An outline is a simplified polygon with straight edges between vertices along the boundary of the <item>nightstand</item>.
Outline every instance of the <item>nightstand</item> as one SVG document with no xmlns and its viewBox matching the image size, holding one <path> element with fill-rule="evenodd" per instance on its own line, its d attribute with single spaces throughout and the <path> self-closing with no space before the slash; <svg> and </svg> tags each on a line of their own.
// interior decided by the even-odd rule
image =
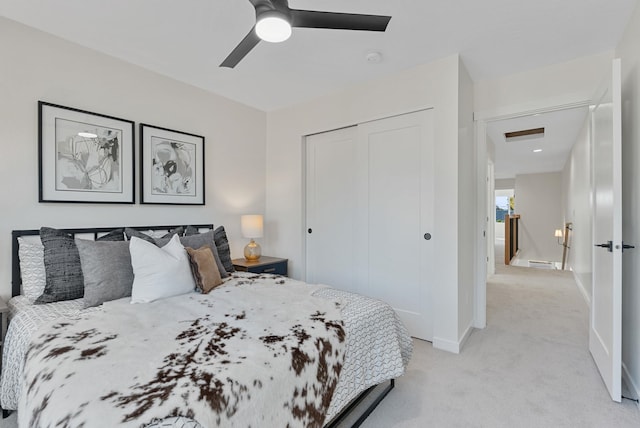
<svg viewBox="0 0 640 428">
<path fill-rule="evenodd" d="M 248 261 L 243 258 L 233 259 L 232 262 L 234 267 L 237 271 L 241 271 L 255 273 L 265 273 L 276 274 L 286 276 L 287 274 L 287 269 L 288 259 L 263 256 L 257 261 Z"/>
</svg>

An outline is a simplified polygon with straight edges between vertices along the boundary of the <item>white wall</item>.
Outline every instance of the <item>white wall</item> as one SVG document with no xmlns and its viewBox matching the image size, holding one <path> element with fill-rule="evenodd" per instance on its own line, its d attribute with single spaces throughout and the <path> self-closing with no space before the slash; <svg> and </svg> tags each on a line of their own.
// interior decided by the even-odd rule
<svg viewBox="0 0 640 428">
<path fill-rule="evenodd" d="M 459 59 L 457 55 L 380 79 L 352 87 L 347 90 L 331 94 L 307 103 L 268 113 L 267 120 L 267 199 L 266 216 L 271 221 L 267 225 L 267 244 L 270 254 L 290 258 L 290 276 L 304 279 L 303 166 L 303 136 L 381 118 L 426 108 L 434 108 L 436 169 L 435 174 L 436 196 L 434 242 L 438 247 L 436 264 L 441 268 L 434 275 L 433 301 L 438 303 L 434 307 L 434 346 L 455 350 L 459 346 L 458 311 L 458 142 L 459 131 L 458 112 L 458 82 Z"/>
<path fill-rule="evenodd" d="M 551 106 L 557 106 L 578 101 L 590 100 L 605 75 L 610 67 L 614 52 L 606 52 L 601 54 L 580 58 L 570 61 L 542 68 L 506 76 L 498 79 L 476 82 L 474 88 L 474 108 L 477 118 L 483 117 L 494 117 L 517 112 L 527 112 Z"/>
<path fill-rule="evenodd" d="M 234 255 L 241 256 L 244 243 L 239 230 L 239 215 L 246 213 L 263 213 L 265 208 L 265 147 L 266 113 L 181 83 L 0 17 L 0 146 L 4 154 L 0 177 L 0 202 L 0 296 L 6 299 L 10 296 L 10 231 L 16 229 L 33 229 L 45 225 L 56 227 L 204 223 L 224 224 L 228 230 Z M 99 205 L 52 203 L 38 203 L 37 105 L 38 99 L 63 105 L 141 122 L 202 135 L 206 138 L 206 205 L 201 207 L 145 205 Z"/>
<path fill-rule="evenodd" d="M 523 260 L 562 261 L 562 246 L 558 245 L 557 238 L 553 237 L 555 229 L 562 228 L 563 223 L 562 208 L 562 176 L 560 172 L 552 173 L 517 175 L 515 186 L 515 212 L 521 216 L 519 224 L 519 247 L 521 251 L 518 257 Z"/>
<path fill-rule="evenodd" d="M 563 214 L 564 222 L 571 222 L 573 229 L 570 233 L 570 238 L 566 269 L 571 269 L 586 298 L 590 301 L 591 291 L 592 259 L 592 216 L 591 193 L 591 150 L 589 130 L 589 120 L 587 118 L 572 149 L 569 157 L 562 172 L 563 188 Z"/>
<path fill-rule="evenodd" d="M 473 322 L 474 282 L 475 248 L 477 238 L 483 234 L 476 232 L 476 208 L 477 204 L 476 179 L 476 163 L 474 137 L 473 108 L 473 83 L 463 63 L 459 60 L 458 108 L 458 235 L 458 337 L 465 338 L 471 331 Z"/>
<path fill-rule="evenodd" d="M 623 213 L 623 240 L 636 245 L 637 250 L 625 251 L 623 258 L 623 292 L 622 355 L 625 378 L 635 397 L 640 396 L 640 229 L 639 221 L 640 217 L 640 147 L 640 4 L 635 10 L 627 26 L 622 39 L 616 50 L 616 55 L 622 59 L 623 78 L 622 83 L 623 92 L 622 101 L 623 125 L 622 133 Z"/>
<path fill-rule="evenodd" d="M 513 190 L 515 187 L 515 180 L 514 178 L 510 178 L 508 179 L 496 179 L 495 182 L 495 189 L 498 190 L 505 190 L 509 189 Z"/>
</svg>

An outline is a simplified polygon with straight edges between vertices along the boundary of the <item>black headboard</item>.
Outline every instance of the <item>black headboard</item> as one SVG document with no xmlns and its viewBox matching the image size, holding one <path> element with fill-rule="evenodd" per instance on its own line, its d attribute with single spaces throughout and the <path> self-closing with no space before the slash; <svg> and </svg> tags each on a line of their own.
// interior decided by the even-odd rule
<svg viewBox="0 0 640 428">
<path fill-rule="evenodd" d="M 12 231 L 12 296 L 16 296 L 20 294 L 20 290 L 22 282 L 20 269 L 19 256 L 19 248 L 18 237 L 27 236 L 39 235 L 39 229 L 31 230 L 16 230 Z M 65 228 L 59 229 L 74 235 L 81 235 L 93 234 L 94 240 L 101 235 L 109 232 L 115 229 L 122 228 L 124 226 L 117 226 L 113 227 L 89 228 L 75 228 L 69 229 Z M 141 231 L 152 230 L 164 230 L 168 231 L 177 228 L 181 225 L 172 225 L 168 226 L 126 226 Z M 190 226 L 200 229 L 213 229 L 213 224 L 195 224 Z"/>
</svg>

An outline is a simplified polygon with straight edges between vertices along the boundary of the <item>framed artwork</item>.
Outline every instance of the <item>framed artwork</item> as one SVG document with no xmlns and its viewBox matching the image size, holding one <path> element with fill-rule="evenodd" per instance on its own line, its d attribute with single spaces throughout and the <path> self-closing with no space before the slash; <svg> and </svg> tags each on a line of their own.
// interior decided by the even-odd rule
<svg viewBox="0 0 640 428">
<path fill-rule="evenodd" d="M 134 122 L 127 120 L 39 101 L 39 130 L 38 134 L 39 176 L 39 202 L 114 203 L 131 204 L 135 203 L 135 167 Z"/>
<path fill-rule="evenodd" d="M 150 204 L 205 205 L 205 180 L 204 149 L 205 137 L 140 123 L 141 203 Z"/>
</svg>

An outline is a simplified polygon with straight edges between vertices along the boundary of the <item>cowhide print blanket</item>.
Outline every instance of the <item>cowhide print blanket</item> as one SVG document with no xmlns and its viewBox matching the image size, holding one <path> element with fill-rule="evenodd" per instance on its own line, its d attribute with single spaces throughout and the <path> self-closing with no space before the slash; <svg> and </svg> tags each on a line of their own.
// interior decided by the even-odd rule
<svg viewBox="0 0 640 428">
<path fill-rule="evenodd" d="M 340 313 L 341 301 L 311 296 L 320 287 L 289 280 L 285 282 L 273 277 L 272 283 L 255 283 L 250 279 L 220 286 L 208 295 L 192 293 L 145 304 L 132 305 L 125 299 L 105 304 L 103 310 L 81 316 L 76 320 L 58 321 L 36 333 L 25 360 L 24 386 L 20 400 L 18 416 L 20 427 L 86 427 L 143 426 L 173 416 L 186 416 L 206 427 L 321 427 L 339 377 L 345 354 L 345 334 Z"/>
</svg>

